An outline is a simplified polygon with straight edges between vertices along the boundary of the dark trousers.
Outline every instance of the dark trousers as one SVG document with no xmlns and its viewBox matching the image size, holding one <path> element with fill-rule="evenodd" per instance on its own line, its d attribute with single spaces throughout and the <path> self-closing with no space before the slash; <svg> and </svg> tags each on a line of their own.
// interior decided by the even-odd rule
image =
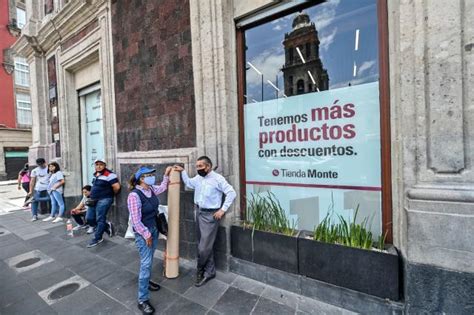
<svg viewBox="0 0 474 315">
<path fill-rule="evenodd" d="M 203 271 L 205 277 L 212 277 L 216 274 L 213 249 L 217 234 L 219 226 L 219 221 L 214 218 L 213 215 L 216 212 L 208 211 L 200 211 L 198 208 L 196 216 L 198 244 L 198 248 L 197 267 L 198 271 Z"/>
<path fill-rule="evenodd" d="M 106 218 L 108 211 L 111 206 L 113 202 L 113 198 L 106 198 L 98 200 L 95 206 L 89 206 L 86 217 L 87 222 L 90 226 L 97 227 L 96 230 L 94 240 L 97 241 L 101 239 L 105 230 L 108 229 Z"/>
<path fill-rule="evenodd" d="M 72 216 L 75 221 L 78 225 L 82 225 L 81 226 L 85 224 L 85 214 L 83 213 L 81 214 L 73 214 Z"/>
<path fill-rule="evenodd" d="M 28 195 L 29 192 L 29 187 L 30 183 L 28 182 L 23 182 L 25 183 L 21 183 L 22 188 L 27 192 Z M 27 201 L 29 197 L 27 195 L 25 198 L 25 202 Z"/>
</svg>

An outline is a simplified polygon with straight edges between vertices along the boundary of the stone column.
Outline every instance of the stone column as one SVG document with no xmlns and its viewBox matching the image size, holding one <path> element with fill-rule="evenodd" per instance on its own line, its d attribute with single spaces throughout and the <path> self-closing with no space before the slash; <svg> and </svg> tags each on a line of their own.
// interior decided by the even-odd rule
<svg viewBox="0 0 474 315">
<path fill-rule="evenodd" d="M 474 15 L 474 2 L 461 0 L 445 1 L 438 0 L 422 1 L 388 1 L 389 7 L 392 142 L 394 235 L 395 242 L 402 251 L 405 261 L 405 295 L 408 312 L 416 313 L 422 311 L 432 312 L 465 313 L 471 305 L 474 288 L 474 243 L 472 237 L 474 230 L 474 173 L 472 164 L 474 160 L 474 65 L 474 29 L 472 22 Z"/>
<path fill-rule="evenodd" d="M 192 44 L 193 66 L 195 97 L 197 142 L 198 155 L 208 155 L 218 167 L 216 171 L 223 175 L 238 192 L 239 188 L 239 181 L 237 99 L 235 44 L 235 29 L 233 19 L 233 4 L 231 0 L 218 0 L 214 1 L 190 1 Z M 237 197 L 231 209 L 229 209 L 222 224 L 226 229 L 226 239 L 225 243 L 220 234 L 219 238 L 222 243 L 220 249 L 228 254 L 230 250 L 229 226 L 234 219 L 239 217 L 239 197 Z"/>
<path fill-rule="evenodd" d="M 29 158 L 29 163 L 34 166 L 36 157 L 43 157 L 48 160 L 55 156 L 50 145 L 51 141 L 51 134 L 49 108 L 49 103 L 47 95 L 48 90 L 46 84 L 47 84 L 46 69 L 46 63 L 43 55 L 35 53 L 28 58 L 30 74 L 30 94 L 31 98 L 33 126 L 32 131 L 32 146 L 30 147 Z"/>
</svg>

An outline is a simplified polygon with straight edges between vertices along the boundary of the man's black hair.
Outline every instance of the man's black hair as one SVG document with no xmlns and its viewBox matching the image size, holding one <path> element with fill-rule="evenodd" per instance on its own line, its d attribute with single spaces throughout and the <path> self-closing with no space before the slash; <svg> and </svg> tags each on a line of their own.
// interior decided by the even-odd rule
<svg viewBox="0 0 474 315">
<path fill-rule="evenodd" d="M 203 161 L 208 164 L 212 167 L 213 164 L 212 163 L 211 159 L 209 157 L 205 156 L 202 156 L 198 158 L 197 161 Z"/>
<path fill-rule="evenodd" d="M 44 158 L 38 158 L 37 160 L 36 158 L 36 163 L 37 165 L 41 165 L 45 163 L 46 162 Z"/>
<path fill-rule="evenodd" d="M 86 185 L 82 187 L 82 190 L 84 190 L 84 189 L 90 192 L 92 187 L 91 185 Z"/>
</svg>

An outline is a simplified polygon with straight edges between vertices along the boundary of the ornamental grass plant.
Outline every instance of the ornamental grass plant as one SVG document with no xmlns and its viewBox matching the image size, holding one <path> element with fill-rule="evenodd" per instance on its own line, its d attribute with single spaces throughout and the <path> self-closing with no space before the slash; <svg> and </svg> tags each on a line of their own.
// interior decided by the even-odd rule
<svg viewBox="0 0 474 315">
<path fill-rule="evenodd" d="M 283 234 L 288 236 L 292 236 L 296 234 L 296 226 L 297 224 L 295 220 L 290 220 L 286 215 L 285 211 L 276 197 L 273 193 L 269 192 L 265 197 L 257 194 L 252 194 L 250 200 L 248 200 L 246 225 L 250 226 L 255 230 L 265 231 L 270 232 Z"/>
<path fill-rule="evenodd" d="M 374 245 L 373 238 L 373 234 L 370 230 L 369 217 L 364 218 L 361 223 L 356 223 L 359 210 L 359 204 L 356 208 L 354 216 L 351 220 L 347 220 L 341 215 L 337 214 L 334 220 L 334 202 L 332 201 L 329 207 L 327 216 L 322 220 L 320 224 L 316 226 L 313 232 L 313 239 L 317 241 L 342 245 L 356 248 L 367 249 L 371 249 L 375 247 L 379 250 L 384 250 L 386 234 L 378 236 L 378 241 Z"/>
</svg>

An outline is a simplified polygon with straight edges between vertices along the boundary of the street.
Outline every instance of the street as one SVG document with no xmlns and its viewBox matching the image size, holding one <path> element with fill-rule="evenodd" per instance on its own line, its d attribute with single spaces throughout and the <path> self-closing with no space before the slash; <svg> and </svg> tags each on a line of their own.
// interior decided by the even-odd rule
<svg viewBox="0 0 474 315">
<path fill-rule="evenodd" d="M 16 191 L 16 184 L 2 182 L 0 186 L 0 314 L 141 314 L 136 306 L 138 263 L 138 255 L 133 242 L 118 236 L 108 238 L 100 245 L 90 249 L 85 248 L 91 238 L 81 230 L 72 237 L 67 235 L 65 224 L 38 221 L 30 222 L 30 209 L 21 209 L 25 192 Z M 163 269 L 162 252 L 156 251 L 152 278 L 162 286 L 158 292 L 151 292 L 151 301 L 159 314 L 351 314 L 352 312 L 280 289 L 231 273 L 218 272 L 217 277 L 201 288 L 194 287 L 194 262 L 182 259 L 180 263 L 180 276 L 176 279 L 164 279 L 162 275 Z"/>
</svg>

